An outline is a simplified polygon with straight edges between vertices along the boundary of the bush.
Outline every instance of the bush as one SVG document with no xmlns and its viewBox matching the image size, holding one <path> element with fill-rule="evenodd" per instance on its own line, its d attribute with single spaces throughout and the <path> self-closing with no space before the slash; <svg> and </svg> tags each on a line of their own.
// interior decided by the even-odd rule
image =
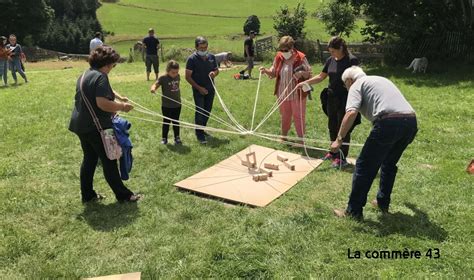
<svg viewBox="0 0 474 280">
<path fill-rule="evenodd" d="M 244 22 L 243 30 L 245 34 L 245 35 L 249 35 L 250 31 L 255 31 L 258 35 L 260 32 L 260 22 L 259 18 L 255 15 L 251 15 L 253 16 L 249 16 L 245 23 Z"/>
<path fill-rule="evenodd" d="M 277 32 L 280 38 L 287 35 L 291 36 L 295 39 L 304 39 L 306 35 L 304 31 L 306 19 L 308 14 L 304 5 L 300 3 L 291 11 L 286 5 L 280 8 L 280 11 L 277 11 L 277 14 L 273 17 L 274 21 L 273 27 Z"/>
<path fill-rule="evenodd" d="M 316 62 L 320 62 L 319 53 L 318 55 L 318 50 L 314 41 L 303 39 L 297 39 L 295 43 L 295 48 L 305 54 L 309 62 L 313 63 Z"/>
<path fill-rule="evenodd" d="M 194 50 L 192 49 L 187 49 L 179 48 L 173 45 L 167 49 L 165 49 L 164 58 L 167 62 L 168 60 L 185 61 L 188 57 L 188 56 L 192 54 Z"/>
<path fill-rule="evenodd" d="M 326 5 L 319 14 L 319 18 L 324 22 L 326 27 L 326 31 L 333 36 L 338 36 L 342 37 L 344 34 L 347 38 L 355 28 L 356 12 L 350 3 L 340 3 L 333 0 Z"/>
</svg>

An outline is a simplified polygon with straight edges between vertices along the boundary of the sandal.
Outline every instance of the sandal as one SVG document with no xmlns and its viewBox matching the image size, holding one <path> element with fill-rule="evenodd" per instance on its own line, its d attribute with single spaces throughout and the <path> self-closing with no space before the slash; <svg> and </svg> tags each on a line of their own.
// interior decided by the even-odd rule
<svg viewBox="0 0 474 280">
<path fill-rule="evenodd" d="M 135 194 L 131 195 L 127 200 L 124 201 L 129 202 L 137 202 L 143 198 L 143 195 L 141 194 Z"/>
</svg>

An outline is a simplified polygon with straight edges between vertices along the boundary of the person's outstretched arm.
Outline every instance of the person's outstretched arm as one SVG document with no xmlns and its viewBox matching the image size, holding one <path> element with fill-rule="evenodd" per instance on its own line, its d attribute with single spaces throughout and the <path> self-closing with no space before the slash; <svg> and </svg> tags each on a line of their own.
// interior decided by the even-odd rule
<svg viewBox="0 0 474 280">
<path fill-rule="evenodd" d="M 96 97 L 96 102 L 98 107 L 103 111 L 113 113 L 120 111 L 127 112 L 132 111 L 133 107 L 130 103 L 112 101 L 104 97 Z"/>
</svg>

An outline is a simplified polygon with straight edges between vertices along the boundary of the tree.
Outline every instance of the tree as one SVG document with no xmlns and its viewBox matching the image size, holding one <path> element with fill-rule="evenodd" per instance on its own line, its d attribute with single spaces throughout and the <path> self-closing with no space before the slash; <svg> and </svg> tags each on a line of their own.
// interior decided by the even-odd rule
<svg viewBox="0 0 474 280">
<path fill-rule="evenodd" d="M 348 37 L 355 28 L 356 12 L 350 3 L 340 3 L 336 1 L 331 1 L 324 7 L 320 14 L 320 17 L 325 24 L 327 32 L 334 36 L 340 36 L 344 35 Z"/>
<path fill-rule="evenodd" d="M 253 15 L 249 16 L 245 23 L 243 27 L 243 32 L 244 30 L 245 35 L 249 35 L 250 31 L 255 31 L 258 35 L 260 32 L 260 28 L 261 24 L 259 19 L 256 15 Z"/>
<path fill-rule="evenodd" d="M 96 0 L 48 0 L 48 4 L 55 10 L 55 18 L 45 34 L 39 42 L 39 46 L 53 50 L 70 53 L 89 53 L 89 42 L 95 32 L 102 32 L 102 28 L 96 16 L 96 10 L 100 7 L 100 3 Z"/>
<path fill-rule="evenodd" d="M 31 44 L 38 40 L 49 27 L 54 16 L 54 12 L 47 4 L 44 0 L 21 0 L 17 1 L 9 0 L 0 1 L 0 16 L 1 20 L 0 29 L 0 34 L 4 35 L 15 34 L 20 42 L 24 40 L 28 35 L 28 40 Z"/>
<path fill-rule="evenodd" d="M 360 8 L 363 13 L 367 17 L 366 26 L 363 30 L 364 34 L 371 40 L 382 40 L 388 37 L 402 40 L 415 41 L 422 36 L 434 36 L 452 31 L 472 31 L 472 24 L 469 23 L 472 9 L 468 11 L 468 0 L 400 0 L 396 1 L 388 0 L 336 0 L 340 3 L 351 2 L 356 8 Z"/>
<path fill-rule="evenodd" d="M 280 7 L 280 9 L 274 17 L 273 16 L 274 22 L 273 26 L 280 38 L 287 35 L 291 36 L 295 39 L 303 39 L 306 37 L 306 33 L 304 32 L 305 24 L 307 16 L 307 12 L 304 4 L 298 3 L 295 9 L 294 8 L 291 12 L 287 5 Z"/>
</svg>

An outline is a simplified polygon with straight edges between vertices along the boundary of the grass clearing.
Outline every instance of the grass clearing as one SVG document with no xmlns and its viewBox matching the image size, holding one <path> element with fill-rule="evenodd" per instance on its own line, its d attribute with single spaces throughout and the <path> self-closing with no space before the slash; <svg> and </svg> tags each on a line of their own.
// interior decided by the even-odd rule
<svg viewBox="0 0 474 280">
<path fill-rule="evenodd" d="M 235 5 L 224 4 L 220 1 L 214 0 L 201 1 L 198 5 L 187 0 L 177 1 L 155 1 L 145 0 L 133 1 L 125 0 L 114 4 L 105 2 L 98 12 L 98 17 L 105 30 L 114 32 L 114 36 L 107 37 L 106 41 L 118 49 L 121 54 L 128 54 L 129 50 L 137 40 L 143 40 L 149 27 L 154 27 L 158 37 L 163 39 L 164 46 L 168 49 L 172 46 L 179 48 L 194 48 L 194 38 L 199 34 L 210 38 L 210 47 L 213 52 L 230 51 L 237 53 L 243 53 L 243 41 L 242 34 L 243 25 L 247 17 L 253 14 L 259 16 L 261 23 L 261 36 L 268 36 L 274 34 L 272 17 L 281 5 L 286 4 L 293 8 L 298 1 L 266 1 L 260 2 L 246 0 Z M 307 37 L 311 39 L 319 39 L 326 41 L 330 36 L 325 30 L 324 23 L 308 15 L 306 26 Z M 358 20 L 356 29 L 348 40 L 355 42 L 363 39 L 359 32 L 363 24 L 363 20 Z M 310 15 L 320 7 L 322 2 L 316 1 L 306 1 L 306 6 Z"/>
<path fill-rule="evenodd" d="M 109 197 L 103 204 L 83 206 L 79 201 L 79 167 L 82 155 L 78 140 L 67 128 L 73 102 L 75 81 L 86 65 L 80 64 L 71 69 L 61 70 L 42 63 L 27 68 L 30 84 L 0 89 L 0 148 L 3 152 L 0 164 L 0 196 L 4 198 L 0 206 L 0 279 L 78 278 L 142 270 L 144 278 L 232 278 L 237 277 L 260 278 L 450 278 L 473 279 L 473 179 L 464 170 L 474 151 L 471 141 L 473 137 L 472 106 L 474 99 L 473 67 L 461 66 L 448 68 L 433 66 L 428 74 L 413 75 L 402 68 L 370 68 L 368 72 L 390 77 L 399 87 L 418 113 L 420 132 L 402 159 L 393 196 L 392 216 L 385 219 L 367 206 L 365 223 L 334 219 L 331 208 L 344 206 L 350 191 L 351 173 L 335 171 L 326 164 L 313 172 L 287 193 L 266 208 L 254 209 L 242 206 L 229 207 L 220 202 L 176 191 L 172 184 L 208 167 L 253 143 L 287 150 L 284 146 L 253 138 L 215 134 L 217 139 L 204 148 L 197 143 L 191 130 L 183 129 L 182 136 L 185 146 L 181 148 L 159 145 L 161 126 L 131 119 L 135 161 L 132 178 L 127 184 L 131 189 L 145 193 L 145 199 L 137 205 L 117 204 L 102 175 L 101 167 L 97 170 L 95 188 Z M 159 112 L 160 100 L 149 93 L 142 63 L 118 65 L 110 77 L 114 88 L 139 103 Z M 244 126 L 249 127 L 257 81 L 234 81 L 230 72 L 224 72 L 217 80 L 220 91 L 231 111 Z M 418 250 L 425 252 L 431 248 L 440 248 L 441 259 L 391 260 L 347 259 L 347 248 L 354 250 Z M 308 138 L 327 139 L 326 122 L 315 93 L 315 100 L 308 102 Z M 273 81 L 264 79 L 256 119 L 261 119 L 273 102 Z M 354 132 L 354 142 L 363 143 L 371 125 L 365 120 Z M 263 128 L 261 132 L 278 133 L 279 116 L 275 114 Z M 190 87 L 182 81 L 183 99 L 192 100 Z M 193 121 L 193 112 L 185 108 L 181 120 Z M 213 114 L 225 117 L 216 100 Z M 374 198 L 377 187 L 375 182 L 368 198 Z M 357 155 L 360 148 L 353 148 L 350 155 Z M 316 86 L 317 94 L 324 85 Z M 315 72 L 322 66 L 314 65 Z M 210 126 L 220 127 L 211 121 Z M 136 112 L 130 115 L 142 116 Z"/>
</svg>

